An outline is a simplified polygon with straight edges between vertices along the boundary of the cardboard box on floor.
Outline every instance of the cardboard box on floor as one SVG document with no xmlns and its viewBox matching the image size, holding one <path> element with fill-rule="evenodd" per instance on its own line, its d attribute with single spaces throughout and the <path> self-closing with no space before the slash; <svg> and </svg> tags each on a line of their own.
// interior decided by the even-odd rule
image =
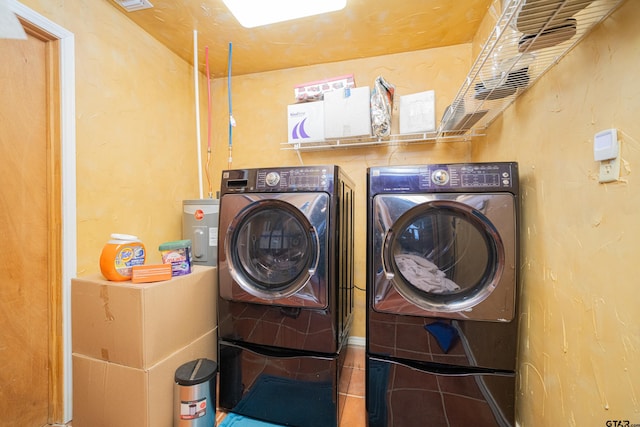
<svg viewBox="0 0 640 427">
<path fill-rule="evenodd" d="M 72 280 L 72 352 L 77 354 L 134 368 L 150 368 L 216 327 L 217 273 L 214 267 L 194 266 L 191 274 L 173 277 L 170 281 L 136 284 L 129 282 L 111 282 L 98 275 Z"/>
<path fill-rule="evenodd" d="M 216 330 L 212 330 L 193 342 L 148 369 L 139 369 L 99 360 L 79 354 L 73 354 L 73 427 L 172 427 L 174 406 L 174 381 L 175 371 L 184 363 L 201 358 L 216 360 Z M 211 399 L 215 408 L 215 397 L 212 393 Z"/>
</svg>

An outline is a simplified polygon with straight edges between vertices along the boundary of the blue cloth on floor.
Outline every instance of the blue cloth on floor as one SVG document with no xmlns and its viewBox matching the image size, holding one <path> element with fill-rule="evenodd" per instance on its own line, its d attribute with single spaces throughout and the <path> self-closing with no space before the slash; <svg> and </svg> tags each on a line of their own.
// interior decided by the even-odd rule
<svg viewBox="0 0 640 427">
<path fill-rule="evenodd" d="M 233 413 L 229 413 L 222 421 L 217 427 L 280 427 L 280 425 L 252 419 Z"/>
<path fill-rule="evenodd" d="M 456 342 L 459 336 L 458 331 L 454 327 L 447 323 L 439 321 L 423 326 L 436 340 L 444 353 L 448 353 L 453 346 Z"/>
</svg>

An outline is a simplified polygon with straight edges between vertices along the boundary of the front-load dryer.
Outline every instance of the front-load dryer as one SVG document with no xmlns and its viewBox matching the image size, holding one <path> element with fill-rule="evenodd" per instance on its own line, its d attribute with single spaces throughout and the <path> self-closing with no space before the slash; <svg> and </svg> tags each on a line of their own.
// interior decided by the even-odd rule
<svg viewBox="0 0 640 427">
<path fill-rule="evenodd" d="M 330 194 L 323 192 L 290 193 L 253 193 L 227 194 L 220 219 L 224 225 L 224 264 L 220 269 L 220 296 L 225 300 L 283 307 L 298 307 L 326 309 L 329 302 L 328 275 L 326 258 L 329 247 L 327 226 L 330 220 Z"/>
<path fill-rule="evenodd" d="M 235 413 L 273 423 L 285 425 L 328 427 L 337 425 L 339 417 L 338 392 L 339 376 L 344 360 L 346 340 L 352 319 L 354 282 L 353 251 L 353 182 L 337 165 L 248 169 L 224 171 L 222 176 L 219 221 L 218 284 L 219 288 L 218 309 L 219 319 L 220 407 Z"/>
<path fill-rule="evenodd" d="M 518 168 L 515 162 L 499 162 L 405 166 L 373 167 L 368 170 L 367 254 L 367 407 L 370 427 L 388 426 L 407 427 L 415 425 L 415 419 L 428 419 L 433 426 L 473 425 L 492 426 L 513 425 L 517 334 L 518 205 Z"/>
</svg>

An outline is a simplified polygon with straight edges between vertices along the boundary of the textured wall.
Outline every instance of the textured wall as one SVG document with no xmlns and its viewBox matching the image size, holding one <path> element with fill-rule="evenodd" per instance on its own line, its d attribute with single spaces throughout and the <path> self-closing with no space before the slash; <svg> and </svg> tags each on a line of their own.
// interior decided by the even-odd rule
<svg viewBox="0 0 640 427">
<path fill-rule="evenodd" d="M 638 279 L 640 272 L 638 260 L 640 183 L 636 174 L 640 160 L 640 124 L 637 113 L 640 107 L 640 86 L 637 81 L 640 37 L 637 27 L 640 16 L 640 2 L 628 1 L 527 92 L 492 125 L 485 140 L 473 144 L 472 160 L 517 160 L 520 164 L 522 191 L 522 256 L 520 269 L 522 282 L 521 331 L 518 390 L 520 426 L 606 426 L 607 420 L 628 420 L 631 424 L 640 422 L 640 336 Z M 621 144 L 622 170 L 620 182 L 601 184 L 597 181 L 599 165 L 593 160 L 593 134 L 609 127 L 618 127 Z"/>
<path fill-rule="evenodd" d="M 142 30 L 111 4 L 106 1 L 77 0 L 72 2 L 37 0 L 27 0 L 25 4 L 75 34 L 76 86 L 78 276 L 99 272 L 98 262 L 101 249 L 112 233 L 137 234 L 147 245 L 149 262 L 161 262 L 157 247 L 162 242 L 181 238 L 182 199 L 198 198 L 192 67 Z"/>
</svg>

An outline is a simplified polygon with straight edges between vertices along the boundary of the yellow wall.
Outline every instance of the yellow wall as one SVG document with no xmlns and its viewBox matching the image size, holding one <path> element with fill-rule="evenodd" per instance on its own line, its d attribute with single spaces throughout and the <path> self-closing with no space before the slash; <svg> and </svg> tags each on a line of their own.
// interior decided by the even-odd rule
<svg viewBox="0 0 640 427">
<path fill-rule="evenodd" d="M 521 272 L 522 298 L 520 324 L 521 337 L 518 381 L 519 415 L 522 426 L 605 426 L 607 420 L 626 420 L 640 424 L 640 326 L 639 305 L 640 181 L 635 173 L 640 160 L 640 85 L 638 81 L 640 2 L 628 1 L 517 101 L 488 131 L 486 139 L 473 144 L 473 161 L 516 160 L 520 163 L 522 198 L 522 245 Z M 597 180 L 599 166 L 593 159 L 593 134 L 609 127 L 618 128 L 621 141 L 622 175 L 620 182 L 600 185 Z"/>
<path fill-rule="evenodd" d="M 287 105 L 295 102 L 293 87 L 297 84 L 334 76 L 354 74 L 357 86 L 372 86 L 376 77 L 380 75 L 396 86 L 396 97 L 426 90 L 436 90 L 436 118 L 438 122 L 448 104 L 454 97 L 470 66 L 470 44 L 411 53 L 400 54 L 264 73 L 232 77 L 232 97 L 233 115 L 238 125 L 233 129 L 232 168 L 326 164 L 336 164 L 344 168 L 346 172 L 356 183 L 355 230 L 356 237 L 355 254 L 355 280 L 358 287 L 364 290 L 366 278 L 366 167 L 388 164 L 411 164 L 469 160 L 469 142 L 407 145 L 378 148 L 343 149 L 314 152 L 301 152 L 300 159 L 294 151 L 282 150 L 282 143 L 287 141 Z M 228 168 L 228 126 L 227 79 L 217 79 L 214 83 L 214 168 L 215 188 L 219 188 L 222 169 Z M 355 318 L 351 334 L 358 337 L 365 337 L 365 292 L 357 289 Z M 397 114 L 393 126 L 397 131 Z"/>
<path fill-rule="evenodd" d="M 161 262 L 157 247 L 160 243 L 181 238 L 181 223 L 182 199 L 198 198 L 193 84 L 192 67 L 134 24 L 121 12 L 107 1 L 81 0 L 70 2 L 42 0 L 24 0 L 24 4 L 75 34 L 77 186 L 78 277 L 97 272 L 100 252 L 112 232 L 138 235 L 148 247 L 148 262 Z"/>
<path fill-rule="evenodd" d="M 367 166 L 458 161 L 519 160 L 521 167 L 522 197 L 522 302 L 518 415 L 521 426 L 601 426 L 609 419 L 626 419 L 640 423 L 640 337 L 636 280 L 640 273 L 637 257 L 639 192 L 632 168 L 640 155 L 638 111 L 640 104 L 637 64 L 640 57 L 639 2 L 630 0 L 526 93 L 488 129 L 488 136 L 471 142 L 424 144 L 302 153 L 281 150 L 281 142 L 287 141 L 286 105 L 292 102 L 294 84 L 354 72 L 358 86 L 371 85 L 378 74 L 397 86 L 397 95 L 432 89 L 436 90 L 436 119 L 440 117 L 464 78 L 473 58 L 471 45 L 459 46 L 236 77 L 232 78 L 234 115 L 238 125 L 234 130 L 232 168 L 330 163 L 342 165 L 357 184 L 356 229 L 356 283 L 365 287 L 365 174 Z M 78 276 L 97 272 L 99 252 L 111 232 L 137 233 L 149 246 L 150 262 L 158 261 L 157 244 L 181 237 L 181 200 L 198 197 L 191 67 L 146 34 L 106 1 L 80 0 L 73 1 L 23 0 L 25 4 L 76 34 L 76 68 L 78 251 Z M 612 184 L 597 184 L 597 166 L 592 157 L 592 133 L 608 127 L 618 127 L 622 141 L 623 181 Z M 213 189 L 219 187 L 221 171 L 228 167 L 226 79 L 213 80 Z M 352 335 L 364 337 L 364 293 L 358 290 L 356 320 Z M 203 112 L 206 88 L 201 82 Z"/>
</svg>

